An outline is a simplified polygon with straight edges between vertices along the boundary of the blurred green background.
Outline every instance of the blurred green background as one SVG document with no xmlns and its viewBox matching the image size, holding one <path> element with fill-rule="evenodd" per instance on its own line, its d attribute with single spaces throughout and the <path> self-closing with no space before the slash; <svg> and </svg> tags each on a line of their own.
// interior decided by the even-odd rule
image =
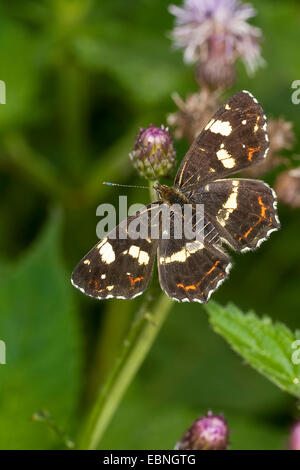
<svg viewBox="0 0 300 470">
<path fill-rule="evenodd" d="M 101 382 L 110 368 L 133 316 L 142 300 L 98 302 L 84 296 L 71 286 L 69 279 L 74 266 L 96 242 L 96 207 L 103 202 L 117 203 L 119 190 L 100 184 L 106 180 L 122 183 L 145 184 L 134 171 L 128 159 L 139 126 L 166 123 L 166 115 L 176 109 L 170 95 L 176 90 L 182 96 L 197 91 L 193 68 L 183 65 L 182 52 L 173 50 L 166 33 L 172 29 L 173 19 L 167 10 L 168 3 L 160 0 L 51 0 L 2 2 L 0 4 L 0 79 L 6 82 L 6 105 L 0 105 L 0 211 L 0 339 L 7 343 L 7 365 L 0 365 L 0 449 L 45 449 L 64 448 L 64 444 L 45 423 L 32 421 L 31 416 L 38 410 L 47 410 L 60 428 L 74 438 Z M 224 413 L 231 430 L 231 449 L 279 449 L 285 447 L 290 425 L 295 416 L 295 401 L 247 366 L 209 326 L 206 314 L 200 305 L 175 305 L 153 348 L 108 428 L 100 448 L 115 449 L 171 449 L 197 416 L 209 410 Z M 282 228 L 255 253 L 234 257 L 235 265 L 230 278 L 213 297 L 222 305 L 230 300 L 244 310 L 251 308 L 259 315 L 266 314 L 294 329 L 299 326 L 300 262 L 300 211 L 279 206 Z M 254 0 L 259 15 L 252 21 L 263 30 L 262 52 L 268 65 L 250 79 L 240 63 L 237 83 L 232 92 L 247 88 L 259 99 L 268 116 L 293 121 L 296 136 L 300 136 L 300 107 L 291 103 L 291 82 L 300 78 L 299 40 L 300 6 L 298 1 Z M 129 203 L 147 203 L 148 192 L 127 189 Z M 184 140 L 175 143 L 179 162 L 183 157 L 188 145 Z M 289 158 L 300 151 L 298 140 L 293 150 L 282 154 Z M 281 167 L 265 176 L 271 185 Z"/>
</svg>

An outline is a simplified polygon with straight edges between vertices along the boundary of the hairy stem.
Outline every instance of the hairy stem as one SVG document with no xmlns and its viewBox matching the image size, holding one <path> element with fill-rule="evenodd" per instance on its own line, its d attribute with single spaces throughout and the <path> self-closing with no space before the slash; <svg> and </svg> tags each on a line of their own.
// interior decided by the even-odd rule
<svg viewBox="0 0 300 470">
<path fill-rule="evenodd" d="M 139 368 L 143 362 L 168 314 L 172 305 L 172 301 L 162 293 L 151 313 L 151 308 L 153 301 L 152 297 L 146 301 L 146 305 L 142 307 L 131 327 L 128 334 L 123 343 L 122 349 L 113 369 L 104 385 L 101 389 L 89 416 L 79 442 L 79 449 L 96 449 L 112 417 L 128 387 L 134 378 Z"/>
</svg>

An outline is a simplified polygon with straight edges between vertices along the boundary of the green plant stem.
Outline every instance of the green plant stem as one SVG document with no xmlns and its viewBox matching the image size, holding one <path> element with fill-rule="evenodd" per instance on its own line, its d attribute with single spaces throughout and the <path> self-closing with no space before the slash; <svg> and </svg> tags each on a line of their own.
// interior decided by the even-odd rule
<svg viewBox="0 0 300 470">
<path fill-rule="evenodd" d="M 103 384 L 115 362 L 115 360 L 120 351 L 125 336 L 130 326 L 133 319 L 133 308 L 134 304 L 132 302 L 124 301 L 121 306 L 122 310 L 122 314 L 120 316 L 120 300 L 117 299 L 110 302 L 105 311 L 103 320 L 101 326 L 100 332 L 94 352 L 89 375 L 89 382 L 87 390 L 87 399 L 88 405 L 93 402 L 101 384 Z M 102 367 L 98 367 L 100 363 Z"/>
<path fill-rule="evenodd" d="M 64 155 L 64 162 L 66 165 L 67 174 L 77 181 L 81 173 L 84 169 L 85 157 L 87 149 L 86 136 L 86 104 L 88 100 L 86 93 L 85 73 L 74 63 L 68 61 L 67 57 L 62 57 L 62 63 L 57 66 L 59 89 L 59 104 L 60 126 L 62 137 L 62 144 Z"/>
<path fill-rule="evenodd" d="M 78 449 L 96 449 L 111 419 L 128 387 L 132 381 L 151 347 L 172 306 L 172 301 L 164 294 L 161 295 L 154 308 L 152 313 L 150 313 L 150 305 L 143 306 L 136 319 L 133 323 L 125 340 L 119 357 L 116 362 L 114 367 L 106 382 L 100 391 L 82 434 L 79 443 Z M 151 298 L 150 304 L 154 301 Z"/>
</svg>

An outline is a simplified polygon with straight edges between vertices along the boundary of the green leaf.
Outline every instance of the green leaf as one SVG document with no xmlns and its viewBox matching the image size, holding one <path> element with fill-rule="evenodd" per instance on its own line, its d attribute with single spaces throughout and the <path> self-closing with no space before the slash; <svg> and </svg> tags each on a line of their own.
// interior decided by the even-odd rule
<svg viewBox="0 0 300 470">
<path fill-rule="evenodd" d="M 79 394 L 80 352 L 79 334 L 77 320 L 72 298 L 73 293 L 69 284 L 69 276 L 63 268 L 58 249 L 60 236 L 60 217 L 57 212 L 50 220 L 42 234 L 32 248 L 16 266 L 0 266 L 1 281 L 0 286 L 0 339 L 6 342 L 6 365 L 0 365 L 0 449 L 44 449 L 64 446 L 57 436 L 43 424 L 31 420 L 32 415 L 39 410 L 45 410 L 50 413 L 59 428 L 70 433 L 68 427 L 76 407 Z"/>
<path fill-rule="evenodd" d="M 6 87 L 6 104 L 0 106 L 0 125 L 1 133 L 14 126 L 21 126 L 36 119 L 39 114 L 38 108 L 35 104 L 37 95 L 40 89 L 39 76 L 39 70 L 37 66 L 37 53 L 39 45 L 34 40 L 32 34 L 28 33 L 26 29 L 10 19 L 5 13 L 0 5 L 0 43 L 6 47 L 0 47 L 0 80 L 4 80 Z M 22 47 L 22 53 L 20 56 L 20 47 Z"/>
<path fill-rule="evenodd" d="M 135 380 L 131 385 L 100 444 L 100 449 L 172 449 L 188 427 L 200 416 L 205 414 L 210 410 L 217 414 L 221 412 L 228 421 L 230 432 L 230 449 L 279 449 L 285 447 L 289 431 L 289 413 L 293 408 L 294 398 L 283 392 L 251 368 L 245 366 L 237 355 L 233 353 L 223 339 L 213 331 L 200 305 L 196 304 L 182 304 L 176 303 L 158 338 Z M 283 423 L 282 416 L 287 416 Z M 130 421 L 130 432 L 127 428 Z"/>
<path fill-rule="evenodd" d="M 297 335 L 293 333 L 283 324 L 278 322 L 274 323 L 267 317 L 260 318 L 252 312 L 245 314 L 232 304 L 223 307 L 214 302 L 210 302 L 204 307 L 209 315 L 210 321 L 215 331 L 224 337 L 235 351 L 239 353 L 246 361 L 258 371 L 282 389 L 298 398 L 300 397 L 300 364 L 293 363 L 292 356 L 294 351 L 293 344 L 297 339 Z"/>
</svg>

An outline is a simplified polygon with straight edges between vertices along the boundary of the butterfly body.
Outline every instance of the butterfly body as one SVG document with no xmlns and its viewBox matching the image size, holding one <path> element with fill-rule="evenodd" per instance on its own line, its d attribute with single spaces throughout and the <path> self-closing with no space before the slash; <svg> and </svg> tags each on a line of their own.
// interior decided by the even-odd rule
<svg viewBox="0 0 300 470">
<path fill-rule="evenodd" d="M 207 302 L 211 295 L 228 276 L 231 266 L 231 262 L 224 245 L 238 252 L 243 252 L 256 249 L 274 231 L 280 227 L 276 206 L 276 194 L 264 181 L 225 177 L 260 162 L 266 157 L 269 145 L 266 129 L 266 118 L 257 100 L 246 90 L 232 96 L 215 114 L 193 143 L 179 167 L 173 186 L 162 185 L 158 183 L 155 187 L 159 200 L 146 207 L 144 211 L 136 214 L 121 222 L 114 231 L 102 240 L 79 262 L 72 275 L 72 283 L 85 294 L 98 299 L 118 298 L 131 299 L 145 291 L 150 280 L 154 259 L 157 253 L 160 285 L 167 295 L 178 301 Z M 189 203 L 194 211 L 197 204 L 203 205 L 204 213 L 201 227 L 202 239 L 189 240 L 184 234 L 180 237 L 175 236 L 174 218 L 170 215 L 170 229 L 165 238 L 161 222 L 163 209 L 168 208 L 175 203 L 182 207 Z M 139 221 L 142 215 L 141 223 L 148 233 L 145 237 L 136 238 L 129 236 L 128 228 L 131 222 Z M 149 230 L 150 225 L 157 229 L 158 236 L 154 237 Z M 193 229 L 198 230 L 197 222 L 192 219 Z"/>
<path fill-rule="evenodd" d="M 154 187 L 159 197 L 162 201 L 170 206 L 174 204 L 178 204 L 182 205 L 187 204 L 191 202 L 185 194 L 179 189 L 175 187 L 158 184 Z"/>
</svg>

